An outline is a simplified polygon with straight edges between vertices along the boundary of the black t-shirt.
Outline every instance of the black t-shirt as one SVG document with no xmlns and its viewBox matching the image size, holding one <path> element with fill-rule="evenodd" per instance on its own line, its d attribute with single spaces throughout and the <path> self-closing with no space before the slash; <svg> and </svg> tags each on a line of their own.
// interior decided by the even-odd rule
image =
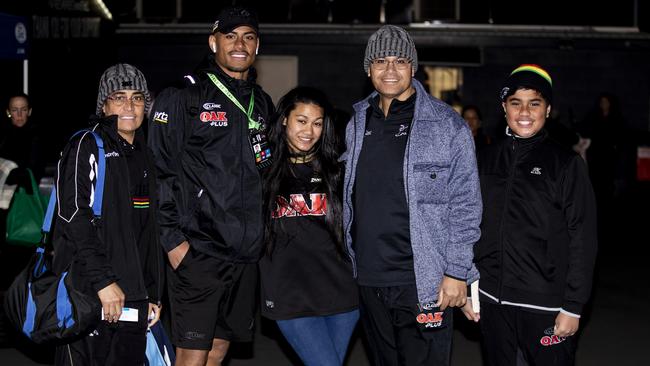
<svg viewBox="0 0 650 366">
<path fill-rule="evenodd" d="M 281 320 L 309 316 L 324 316 L 354 310 L 358 305 L 357 287 L 353 278 L 350 262 L 339 254 L 327 226 L 325 219 L 328 209 L 328 199 L 324 189 L 320 175 L 314 171 L 310 163 L 294 165 L 295 178 L 285 179 L 282 183 L 276 201 L 272 220 L 279 220 L 272 256 L 266 255 L 259 262 L 261 282 L 261 303 L 262 315 L 270 319 Z"/>
<path fill-rule="evenodd" d="M 357 166 L 353 200 L 354 204 L 353 243 L 356 254 L 358 273 L 358 284 L 365 286 L 394 286 L 414 283 L 413 257 L 410 239 L 409 214 L 404 185 L 403 170 L 405 151 L 415 106 L 415 93 L 405 101 L 392 100 L 387 118 L 379 108 L 378 97 L 371 100 L 367 113 L 366 130 Z"/>
</svg>

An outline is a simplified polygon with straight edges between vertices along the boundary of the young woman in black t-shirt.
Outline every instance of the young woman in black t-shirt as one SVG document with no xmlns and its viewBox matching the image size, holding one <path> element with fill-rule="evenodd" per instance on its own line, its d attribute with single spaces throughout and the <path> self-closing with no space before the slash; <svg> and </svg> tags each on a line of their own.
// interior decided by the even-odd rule
<svg viewBox="0 0 650 366">
<path fill-rule="evenodd" d="M 352 274 L 350 261 L 343 247 L 342 226 L 342 206 L 340 196 L 342 170 L 338 158 L 338 146 L 334 123 L 330 116 L 332 109 L 324 94 L 316 89 L 298 86 L 281 99 L 269 129 L 269 138 L 276 163 L 265 173 L 266 252 L 260 263 L 262 315 L 276 321 L 282 333 L 306 365 L 341 365 L 352 333 L 359 317 L 357 289 Z"/>
</svg>

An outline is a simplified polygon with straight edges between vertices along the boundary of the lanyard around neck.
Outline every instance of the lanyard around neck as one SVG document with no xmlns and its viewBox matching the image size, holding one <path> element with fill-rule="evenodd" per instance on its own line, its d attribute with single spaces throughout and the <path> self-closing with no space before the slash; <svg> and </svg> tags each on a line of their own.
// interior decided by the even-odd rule
<svg viewBox="0 0 650 366">
<path fill-rule="evenodd" d="M 223 94 L 233 102 L 240 110 L 246 114 L 248 121 L 248 128 L 254 130 L 260 129 L 261 126 L 259 122 L 253 120 L 252 116 L 254 105 L 254 89 L 251 90 L 251 95 L 248 110 L 246 111 L 239 101 L 235 97 L 219 79 L 215 75 L 211 73 L 207 73 L 207 74 L 211 80 Z"/>
</svg>

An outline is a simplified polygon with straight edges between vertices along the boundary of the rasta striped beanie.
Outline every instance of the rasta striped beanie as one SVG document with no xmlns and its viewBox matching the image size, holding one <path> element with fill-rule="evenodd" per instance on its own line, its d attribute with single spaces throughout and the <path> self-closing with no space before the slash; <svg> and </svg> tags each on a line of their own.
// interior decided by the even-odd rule
<svg viewBox="0 0 650 366">
<path fill-rule="evenodd" d="M 535 90 L 541 94 L 548 104 L 552 104 L 552 79 L 548 72 L 539 66 L 534 64 L 522 64 L 512 71 L 506 80 L 504 86 L 501 90 L 500 96 L 503 103 L 510 96 L 514 94 L 519 89 L 530 89 Z"/>
<path fill-rule="evenodd" d="M 141 71 L 132 65 L 123 63 L 114 65 L 105 70 L 100 80 L 97 99 L 96 112 L 98 116 L 102 116 L 102 108 L 108 97 L 113 93 L 119 90 L 136 90 L 142 92 L 145 97 L 145 113 L 149 111 L 152 102 L 145 78 Z"/>
<path fill-rule="evenodd" d="M 414 42 L 408 33 L 401 27 L 390 25 L 384 25 L 373 34 L 369 38 L 365 53 L 364 62 L 364 71 L 368 73 L 371 61 L 378 58 L 393 56 L 399 57 L 403 57 L 411 61 L 412 65 L 413 71 L 417 71 L 418 65 L 418 60 L 416 48 Z"/>
</svg>

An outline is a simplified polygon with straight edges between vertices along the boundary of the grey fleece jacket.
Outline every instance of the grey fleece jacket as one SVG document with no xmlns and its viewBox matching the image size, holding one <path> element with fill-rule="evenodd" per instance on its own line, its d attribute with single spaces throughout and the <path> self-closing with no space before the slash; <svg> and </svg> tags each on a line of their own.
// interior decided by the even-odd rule
<svg viewBox="0 0 650 366">
<path fill-rule="evenodd" d="M 416 91 L 415 109 L 404 158 L 404 171 L 405 193 L 409 210 L 410 234 L 418 299 L 421 305 L 436 302 L 444 274 L 458 279 L 465 279 L 469 285 L 478 279 L 478 272 L 473 264 L 473 247 L 479 238 L 482 204 L 472 135 L 465 121 L 447 104 L 430 96 L 418 81 L 413 78 L 412 83 Z M 356 264 L 351 233 L 354 211 L 352 196 L 354 189 L 357 165 L 363 142 L 369 100 L 378 94 L 374 91 L 370 96 L 354 105 L 355 113 L 346 127 L 346 151 L 341 160 L 346 160 L 344 194 L 344 225 L 346 246 L 352 261 L 356 278 Z"/>
</svg>

